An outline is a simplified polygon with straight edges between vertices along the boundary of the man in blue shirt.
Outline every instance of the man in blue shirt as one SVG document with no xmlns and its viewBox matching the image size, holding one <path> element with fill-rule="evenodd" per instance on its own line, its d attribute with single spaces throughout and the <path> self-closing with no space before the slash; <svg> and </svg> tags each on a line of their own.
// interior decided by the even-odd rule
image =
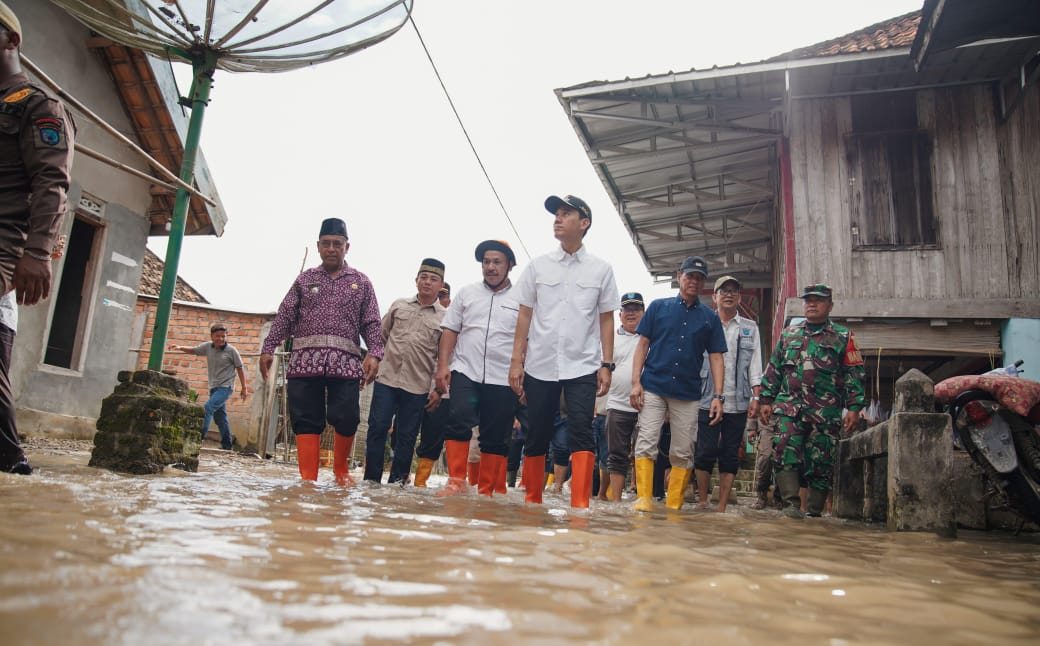
<svg viewBox="0 0 1040 646">
<path fill-rule="evenodd" d="M 709 415 L 711 425 L 719 423 L 723 415 L 724 360 L 727 344 L 718 314 L 699 302 L 699 295 L 708 274 L 707 262 L 697 255 L 684 259 L 678 273 L 679 293 L 676 297 L 657 299 L 650 304 L 636 330 L 640 336 L 633 355 L 631 404 L 639 413 L 635 451 L 635 463 L 637 499 L 633 509 L 649 512 L 652 508 L 653 469 L 662 424 L 670 417 L 671 435 L 669 457 L 672 468 L 666 497 L 666 507 L 681 509 L 684 491 L 690 479 L 702 387 L 700 375 L 704 352 L 708 352 L 714 392 Z"/>
</svg>

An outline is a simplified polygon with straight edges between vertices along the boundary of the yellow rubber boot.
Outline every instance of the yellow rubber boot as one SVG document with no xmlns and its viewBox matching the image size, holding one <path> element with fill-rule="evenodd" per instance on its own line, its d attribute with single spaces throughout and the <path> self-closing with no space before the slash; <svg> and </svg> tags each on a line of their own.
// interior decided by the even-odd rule
<svg viewBox="0 0 1040 646">
<path fill-rule="evenodd" d="M 632 508 L 637 511 L 643 511 L 648 512 L 653 510 L 653 482 L 654 462 L 652 458 L 639 457 L 635 459 L 635 479 L 636 483 L 637 499 Z"/>
<path fill-rule="evenodd" d="M 426 482 L 432 471 L 434 464 L 434 460 L 426 458 L 419 458 L 416 470 L 414 485 L 416 487 L 425 488 L 427 487 Z"/>
<path fill-rule="evenodd" d="M 672 466 L 669 478 L 669 485 L 666 494 L 666 508 L 677 510 L 681 509 L 684 499 L 684 493 L 691 476 L 691 470 Z"/>
</svg>

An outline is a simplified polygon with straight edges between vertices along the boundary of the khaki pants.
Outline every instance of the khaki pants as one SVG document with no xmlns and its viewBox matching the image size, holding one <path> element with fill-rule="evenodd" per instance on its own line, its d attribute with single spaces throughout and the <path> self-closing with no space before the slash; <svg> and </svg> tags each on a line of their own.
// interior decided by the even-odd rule
<svg viewBox="0 0 1040 646">
<path fill-rule="evenodd" d="M 667 415 L 670 421 L 671 442 L 669 449 L 669 461 L 672 466 L 692 470 L 694 450 L 698 424 L 699 400 L 688 401 L 662 397 L 651 392 L 644 392 L 644 405 L 638 416 L 635 449 L 635 458 L 656 458 L 658 454 L 658 444 L 662 427 Z"/>
</svg>

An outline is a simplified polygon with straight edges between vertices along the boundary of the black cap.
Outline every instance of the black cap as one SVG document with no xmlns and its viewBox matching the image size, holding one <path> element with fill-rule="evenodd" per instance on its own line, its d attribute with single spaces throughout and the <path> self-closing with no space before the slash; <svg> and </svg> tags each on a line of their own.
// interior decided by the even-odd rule
<svg viewBox="0 0 1040 646">
<path fill-rule="evenodd" d="M 417 273 L 426 272 L 437 274 L 443 279 L 445 271 L 445 266 L 443 262 L 433 258 L 425 258 L 421 263 L 420 267 Z"/>
<path fill-rule="evenodd" d="M 544 205 L 547 211 L 555 215 L 560 206 L 566 206 L 578 211 L 581 217 L 587 219 L 591 220 L 591 209 L 584 200 L 572 195 L 567 195 L 560 197 L 553 195 L 546 199 Z"/>
<path fill-rule="evenodd" d="M 345 223 L 342 219 L 336 218 L 328 218 L 322 221 L 319 237 L 330 235 L 338 235 L 348 239 L 347 231 Z"/>
<path fill-rule="evenodd" d="M 621 295 L 621 306 L 623 307 L 627 305 L 634 305 L 645 306 L 643 296 L 637 292 L 629 292 Z"/>
<path fill-rule="evenodd" d="M 679 273 L 683 274 L 691 272 L 697 272 L 706 277 L 708 276 L 708 267 L 706 262 L 701 256 L 690 256 L 684 260 L 680 268 Z"/>
<path fill-rule="evenodd" d="M 438 293 L 441 294 L 449 294 L 450 296 L 451 291 L 451 287 L 449 283 L 448 282 L 444 282 Z"/>
<path fill-rule="evenodd" d="M 803 292 L 801 296 L 803 299 L 809 296 L 818 296 L 828 298 L 832 298 L 833 291 L 831 287 L 822 283 L 818 283 L 803 287 Z"/>
<path fill-rule="evenodd" d="M 211 334 L 217 331 L 227 331 L 226 326 L 221 322 L 214 322 L 210 327 Z"/>
<path fill-rule="evenodd" d="M 486 240 L 477 245 L 475 252 L 475 257 L 478 262 L 483 262 L 484 255 L 486 251 L 498 251 L 504 254 L 511 265 L 515 265 L 516 261 L 515 256 L 511 248 L 506 241 L 499 240 Z"/>
</svg>

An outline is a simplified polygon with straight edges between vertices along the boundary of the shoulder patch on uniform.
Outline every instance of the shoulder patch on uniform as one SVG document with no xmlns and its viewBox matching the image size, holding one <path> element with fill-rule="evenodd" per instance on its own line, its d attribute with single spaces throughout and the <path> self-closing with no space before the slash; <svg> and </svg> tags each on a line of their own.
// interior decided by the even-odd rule
<svg viewBox="0 0 1040 646">
<path fill-rule="evenodd" d="M 857 346 L 853 335 L 850 330 L 849 335 L 849 339 L 845 349 L 844 364 L 846 366 L 858 366 L 864 364 L 861 353 Z"/>
<path fill-rule="evenodd" d="M 63 123 L 61 119 L 50 117 L 41 117 L 34 120 L 34 126 L 37 130 L 39 142 L 47 146 L 56 146 L 62 142 Z"/>
<path fill-rule="evenodd" d="M 32 88 L 24 88 L 3 98 L 3 103 L 16 103 L 24 100 L 30 96 L 34 91 Z"/>
</svg>

